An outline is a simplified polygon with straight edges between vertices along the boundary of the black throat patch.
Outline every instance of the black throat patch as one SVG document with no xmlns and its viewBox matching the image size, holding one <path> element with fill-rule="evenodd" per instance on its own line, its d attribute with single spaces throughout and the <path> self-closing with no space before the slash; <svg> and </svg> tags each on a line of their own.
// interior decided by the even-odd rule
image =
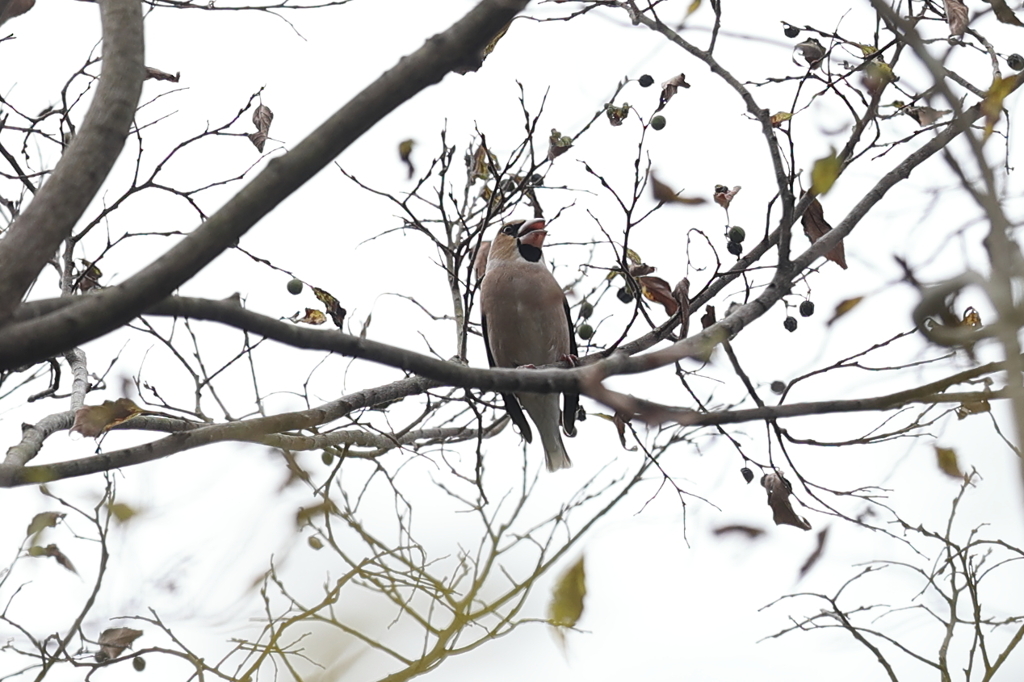
<svg viewBox="0 0 1024 682">
<path fill-rule="evenodd" d="M 518 249 L 521 256 L 526 260 L 530 262 L 538 262 L 541 258 L 542 253 L 540 248 L 528 244 L 518 243 Z"/>
</svg>

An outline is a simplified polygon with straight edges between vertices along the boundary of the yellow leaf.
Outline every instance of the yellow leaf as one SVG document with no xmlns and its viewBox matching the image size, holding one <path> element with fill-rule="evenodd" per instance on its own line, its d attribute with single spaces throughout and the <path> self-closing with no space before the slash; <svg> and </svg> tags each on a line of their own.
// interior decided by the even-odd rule
<svg viewBox="0 0 1024 682">
<path fill-rule="evenodd" d="M 627 257 L 635 264 L 641 264 L 642 260 L 638 254 L 631 249 L 626 248 L 626 253 Z"/>
<path fill-rule="evenodd" d="M 949 476 L 956 478 L 963 478 L 963 474 L 958 465 L 957 456 L 955 450 L 948 448 L 943 448 L 938 446 L 934 446 L 937 458 L 937 462 L 940 469 Z"/>
<path fill-rule="evenodd" d="M 812 192 L 820 195 L 824 195 L 831 189 L 841 170 L 841 165 L 836 156 L 835 150 L 833 148 L 831 153 L 827 156 L 816 161 L 813 166 L 811 175 L 812 183 Z"/>
<path fill-rule="evenodd" d="M 688 17 L 691 15 L 700 7 L 702 0 L 693 0 L 690 4 L 688 8 L 685 16 Z"/>
<path fill-rule="evenodd" d="M 552 625 L 566 627 L 574 627 L 584 611 L 584 599 L 586 592 L 586 581 L 584 563 L 584 558 L 582 557 L 563 574 L 554 588 L 551 601 L 549 605 L 549 621 Z"/>
<path fill-rule="evenodd" d="M 783 122 L 790 120 L 793 116 L 793 114 L 789 112 L 777 112 L 770 117 L 770 122 L 772 127 L 780 127 Z"/>
<path fill-rule="evenodd" d="M 836 307 L 832 317 L 828 320 L 827 325 L 831 325 L 838 319 L 848 313 L 862 301 L 864 297 L 860 296 L 841 301 Z"/>
<path fill-rule="evenodd" d="M 987 139 L 991 134 L 1002 110 L 1005 97 L 1011 93 L 1016 79 L 1012 78 L 1004 79 L 996 75 L 981 105 L 981 109 L 986 121 L 983 139 Z"/>
</svg>

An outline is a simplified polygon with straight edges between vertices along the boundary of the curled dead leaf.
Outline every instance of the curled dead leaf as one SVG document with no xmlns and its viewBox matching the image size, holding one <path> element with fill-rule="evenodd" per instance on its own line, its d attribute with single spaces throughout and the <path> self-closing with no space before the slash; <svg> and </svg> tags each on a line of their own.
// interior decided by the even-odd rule
<svg viewBox="0 0 1024 682">
<path fill-rule="evenodd" d="M 252 119 L 253 123 L 257 128 L 257 132 L 248 134 L 249 138 L 256 147 L 258 151 L 262 153 L 264 149 L 265 143 L 268 138 L 270 126 L 274 116 L 270 108 L 261 103 L 254 111 Z"/>
<path fill-rule="evenodd" d="M 310 308 L 305 308 L 305 313 L 301 317 L 297 314 L 288 319 L 298 324 L 321 325 L 326 322 L 326 315 L 321 311 Z"/>
<path fill-rule="evenodd" d="M 661 203 L 674 203 L 686 205 L 699 205 L 707 202 L 705 199 L 700 197 L 688 197 L 680 196 L 667 185 L 652 174 L 650 178 L 653 196 L 655 200 Z"/>
<path fill-rule="evenodd" d="M 774 472 L 763 475 L 760 483 L 767 490 L 768 504 L 773 510 L 773 520 L 776 525 L 791 525 L 806 530 L 811 530 L 811 524 L 804 518 L 796 514 L 789 499 L 792 492 L 791 484 L 780 473 Z"/>
<path fill-rule="evenodd" d="M 716 185 L 713 198 L 715 202 L 723 208 L 728 209 L 731 204 L 731 202 L 736 195 L 741 190 L 741 186 L 735 186 L 731 189 L 724 185 Z"/>
<path fill-rule="evenodd" d="M 100 651 L 94 656 L 98 662 L 103 662 L 117 658 L 137 639 L 142 636 L 143 631 L 131 628 L 110 628 L 102 632 L 97 642 L 100 646 Z"/>
<path fill-rule="evenodd" d="M 679 305 L 673 296 L 671 287 L 667 281 L 655 276 L 647 275 L 645 276 L 637 277 L 637 282 L 641 287 L 642 294 L 647 299 L 661 304 L 669 316 L 673 315 L 679 310 Z"/>
<path fill-rule="evenodd" d="M 678 333 L 680 338 L 685 338 L 688 336 L 690 312 L 689 291 L 689 279 L 684 277 L 672 290 L 672 295 L 679 307 L 678 308 L 680 315 L 680 328 Z"/>
<path fill-rule="evenodd" d="M 819 201 L 815 198 L 805 211 L 801 219 L 806 235 L 812 244 L 816 242 L 832 230 L 831 225 L 824 219 L 823 208 Z M 847 269 L 843 241 L 840 241 L 835 247 L 825 254 L 826 258 L 836 263 L 843 269 Z"/>
<path fill-rule="evenodd" d="M 556 129 L 552 129 L 549 139 L 548 160 L 551 161 L 568 151 L 572 146 L 572 138 L 568 136 L 564 136 Z"/>
<path fill-rule="evenodd" d="M 52 558 L 58 562 L 61 566 L 77 575 L 77 571 L 68 557 L 62 553 L 60 549 L 54 544 L 50 544 L 44 547 L 36 545 L 28 548 L 27 552 L 30 557 L 47 557 Z"/>
<path fill-rule="evenodd" d="M 1024 26 L 1020 19 L 1015 15 L 1011 8 L 1007 5 L 1006 0 L 984 0 L 992 6 L 994 14 L 1000 22 L 1012 25 L 1020 26 Z"/>
<path fill-rule="evenodd" d="M 826 53 L 825 49 L 817 39 L 813 38 L 809 38 L 795 46 L 793 60 L 794 64 L 800 64 L 795 60 L 797 51 L 811 70 L 816 70 L 820 67 Z"/>
<path fill-rule="evenodd" d="M 660 111 L 665 107 L 669 100 L 677 94 L 679 88 L 689 88 L 690 86 L 686 81 L 685 74 L 682 73 L 662 83 L 662 88 L 659 105 L 655 111 Z"/>
<path fill-rule="evenodd" d="M 959 421 L 971 415 L 976 414 L 983 413 L 991 411 L 991 406 L 988 400 L 980 400 L 976 401 L 964 402 L 955 411 Z"/>
<path fill-rule="evenodd" d="M 180 72 L 173 74 L 168 73 L 152 67 L 146 67 L 146 72 L 145 79 L 147 80 L 151 79 L 178 83 L 180 79 Z"/>
<path fill-rule="evenodd" d="M 702 329 L 706 329 L 716 323 L 716 315 L 714 306 L 707 305 L 704 314 L 701 318 Z"/>
<path fill-rule="evenodd" d="M 101 405 L 93 406 L 85 406 L 76 410 L 74 423 L 71 430 L 87 437 L 97 437 L 111 428 L 146 412 L 140 408 L 127 398 L 122 398 L 115 401 L 105 401 Z"/>
<path fill-rule="evenodd" d="M 911 117 L 922 127 L 928 126 L 937 122 L 944 116 L 951 113 L 951 110 L 939 110 L 925 106 L 905 106 L 899 112 Z"/>
<path fill-rule="evenodd" d="M 347 313 L 346 309 L 342 308 L 336 298 L 326 291 L 317 287 L 312 287 L 315 297 L 325 305 L 326 311 L 334 323 L 339 329 L 343 329 L 344 320 Z"/>
</svg>

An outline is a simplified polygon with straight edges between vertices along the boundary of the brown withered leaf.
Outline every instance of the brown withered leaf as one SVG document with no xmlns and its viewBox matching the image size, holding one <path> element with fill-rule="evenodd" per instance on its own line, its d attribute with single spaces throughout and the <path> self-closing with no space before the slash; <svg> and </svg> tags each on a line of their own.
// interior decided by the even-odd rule
<svg viewBox="0 0 1024 682">
<path fill-rule="evenodd" d="M 85 406 L 76 410 L 74 423 L 71 430 L 87 437 L 96 437 L 113 427 L 146 412 L 140 408 L 127 398 L 121 398 L 115 401 L 104 401 L 101 405 Z"/>
<path fill-rule="evenodd" d="M 1020 26 L 1024 26 L 1020 19 L 1015 15 L 1011 8 L 1007 5 L 1006 0 L 985 0 L 988 4 L 992 5 L 994 13 L 1000 22 L 1012 25 Z"/>
<path fill-rule="evenodd" d="M 146 67 L 145 81 L 151 79 L 178 83 L 180 79 L 180 72 L 173 74 L 168 73 L 152 67 Z"/>
<path fill-rule="evenodd" d="M 964 475 L 959 466 L 956 451 L 950 448 L 942 448 L 944 447 L 934 446 L 938 465 L 942 472 L 953 478 L 958 478 L 962 479 Z"/>
<path fill-rule="evenodd" d="M 826 53 L 825 49 L 817 39 L 813 38 L 809 38 L 795 46 L 794 50 L 793 63 L 798 64 L 795 53 L 799 52 L 801 56 L 811 70 L 816 70 L 820 67 Z"/>
<path fill-rule="evenodd" d="M 716 315 L 714 306 L 707 305 L 704 314 L 701 318 L 702 329 L 706 329 L 716 323 Z"/>
<path fill-rule="evenodd" d="M 750 539 L 755 539 L 763 535 L 765 531 L 759 528 L 743 525 L 733 525 L 720 526 L 712 531 L 716 536 L 720 536 L 730 534 L 744 535 Z"/>
<path fill-rule="evenodd" d="M 34 516 L 27 528 L 26 533 L 26 537 L 32 536 L 37 534 L 46 528 L 56 527 L 57 523 L 67 515 L 63 512 L 50 511 L 38 513 Z"/>
<path fill-rule="evenodd" d="M 667 281 L 658 277 L 650 275 L 646 275 L 636 278 L 641 287 L 642 293 L 644 297 L 650 300 L 661 304 L 669 316 L 673 315 L 679 310 L 679 305 L 673 296 L 671 287 Z"/>
<path fill-rule="evenodd" d="M 700 197 L 688 197 L 680 196 L 675 192 L 666 184 L 662 182 L 652 173 L 650 180 L 654 199 L 661 203 L 676 203 L 686 205 L 699 205 L 707 202 L 705 199 Z"/>
<path fill-rule="evenodd" d="M 568 136 L 564 136 L 556 129 L 552 129 L 549 139 L 548 160 L 551 161 L 568 151 L 572 146 L 572 138 Z"/>
<path fill-rule="evenodd" d="M 102 276 L 102 271 L 93 263 L 85 259 L 80 259 L 84 270 L 79 274 L 77 281 L 77 287 L 82 294 L 99 286 L 99 280 Z"/>
<path fill-rule="evenodd" d="M 761 480 L 761 485 L 767 490 L 768 505 L 772 508 L 775 525 L 791 525 L 806 530 L 811 530 L 811 524 L 804 518 L 796 514 L 789 499 L 792 489 L 788 481 L 779 473 L 770 473 L 764 475 Z"/>
<path fill-rule="evenodd" d="M 326 291 L 317 287 L 312 287 L 316 298 L 322 302 L 325 306 L 327 314 L 329 315 L 334 323 L 339 329 L 343 329 L 344 320 L 347 313 L 346 309 L 342 308 L 336 298 Z"/>
<path fill-rule="evenodd" d="M 100 651 L 94 656 L 98 662 L 103 662 L 119 657 L 137 639 L 142 636 L 143 631 L 130 628 L 111 628 L 104 631 L 101 634 L 97 642 L 101 646 Z"/>
<path fill-rule="evenodd" d="M 655 267 L 642 263 L 628 267 L 629 274 L 635 278 L 650 274 L 656 271 Z"/>
<path fill-rule="evenodd" d="M 662 88 L 659 105 L 655 111 L 661 111 L 672 97 L 674 97 L 680 87 L 685 88 L 691 87 L 686 81 L 685 74 L 680 74 L 662 83 Z"/>
<path fill-rule="evenodd" d="M 901 109 L 901 113 L 909 116 L 915 120 L 921 127 L 929 126 L 937 122 L 944 116 L 951 113 L 951 110 L 939 110 L 925 106 L 906 106 Z"/>
<path fill-rule="evenodd" d="M 679 338 L 685 338 L 688 336 L 690 311 L 689 292 L 689 279 L 684 277 L 672 290 L 672 295 L 679 307 L 680 317 L 680 321 Z"/>
<path fill-rule="evenodd" d="M 72 563 L 67 556 L 63 554 L 55 544 L 50 544 L 45 547 L 41 546 L 31 546 L 27 551 L 28 555 L 32 557 L 49 557 L 55 559 L 61 566 L 77 575 L 77 571 Z"/>
<path fill-rule="evenodd" d="M 326 321 L 326 315 L 321 311 L 310 308 L 305 308 L 305 313 L 301 316 L 297 313 L 289 319 L 294 322 L 299 324 L 320 325 L 324 324 Z"/>
<path fill-rule="evenodd" d="M 401 141 L 398 148 L 400 159 L 406 166 L 408 172 L 407 179 L 411 179 L 415 173 L 415 169 L 411 159 L 411 154 L 416 142 L 412 138 Z"/>
<path fill-rule="evenodd" d="M 597 417 L 601 418 L 613 423 L 616 428 L 620 441 L 622 447 L 626 450 L 632 452 L 637 450 L 636 446 L 631 447 L 627 446 L 626 438 L 625 434 L 626 430 L 626 425 L 631 421 L 631 417 L 621 412 L 617 412 L 613 415 L 609 415 L 601 413 L 595 413 Z"/>
<path fill-rule="evenodd" d="M 799 570 L 799 577 L 802 578 L 820 559 L 822 555 L 830 526 L 825 526 L 817 535 L 816 547 L 807 558 Z"/>
<path fill-rule="evenodd" d="M 973 329 L 977 329 L 983 326 L 980 315 L 974 307 L 970 306 L 965 309 L 962 321 L 960 322 L 960 326 L 967 327 Z"/>
<path fill-rule="evenodd" d="M 23 14 L 32 9 L 35 4 L 35 0 L 0 0 L 0 26 L 10 19 Z"/>
<path fill-rule="evenodd" d="M 991 406 L 988 400 L 980 400 L 976 401 L 964 402 L 955 410 L 959 421 L 971 415 L 976 414 L 983 413 L 991 411 Z"/>
<path fill-rule="evenodd" d="M 965 31 L 968 24 L 968 11 L 966 5 L 960 0 L 944 0 L 947 22 L 950 28 L 950 38 L 961 39 Z"/>
<path fill-rule="evenodd" d="M 485 145 L 481 143 L 472 156 L 467 158 L 467 165 L 468 165 L 472 183 L 478 179 L 486 181 L 491 177 L 491 168 L 497 165 L 498 161 L 497 157 L 487 149 Z"/>
<path fill-rule="evenodd" d="M 731 202 L 736 195 L 741 190 L 741 186 L 735 186 L 731 189 L 724 185 L 716 185 L 713 197 L 715 202 L 723 208 L 728 209 L 731 204 Z"/>
<path fill-rule="evenodd" d="M 258 151 L 262 153 L 269 134 L 269 130 L 274 116 L 270 108 L 261 103 L 254 111 L 252 119 L 253 123 L 257 128 L 257 132 L 248 134 L 249 138 L 256 147 Z"/>
<path fill-rule="evenodd" d="M 812 245 L 833 229 L 824 218 L 823 208 L 816 197 L 806 210 L 801 218 L 805 233 Z M 844 246 L 842 240 L 834 248 L 825 254 L 826 258 L 836 263 L 843 269 L 847 269 Z"/>
</svg>

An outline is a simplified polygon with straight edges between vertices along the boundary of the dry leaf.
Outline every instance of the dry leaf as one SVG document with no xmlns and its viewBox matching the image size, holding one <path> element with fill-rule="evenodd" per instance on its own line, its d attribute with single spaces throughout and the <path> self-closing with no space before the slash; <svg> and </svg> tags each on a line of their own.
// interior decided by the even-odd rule
<svg viewBox="0 0 1024 682">
<path fill-rule="evenodd" d="M 61 566 L 77 575 L 77 571 L 70 560 L 59 549 L 55 544 L 50 544 L 45 547 L 39 546 L 31 546 L 27 551 L 28 555 L 32 557 L 47 557 L 54 558 Z"/>
<path fill-rule="evenodd" d="M 168 81 L 176 83 L 180 81 L 180 72 L 173 75 L 151 67 L 146 67 L 146 73 L 145 80 L 153 79 L 155 80 Z"/>
<path fill-rule="evenodd" d="M 975 414 L 983 413 L 991 411 L 991 404 L 986 400 L 964 402 L 957 408 L 956 413 L 959 421 L 969 416 Z"/>
<path fill-rule="evenodd" d="M 1012 77 L 1003 80 L 997 73 L 981 104 L 981 109 L 986 121 L 983 139 L 987 139 L 991 134 L 1001 114 L 1005 97 L 1012 92 L 1016 79 Z"/>
<path fill-rule="evenodd" d="M 700 197 L 688 197 L 680 196 L 675 192 L 666 184 L 662 182 L 652 173 L 650 180 L 653 195 L 655 200 L 661 203 L 674 203 L 686 205 L 699 205 L 707 202 L 705 199 Z"/>
<path fill-rule="evenodd" d="M 975 329 L 981 328 L 983 325 L 980 315 L 976 309 L 972 307 L 968 307 L 965 311 L 960 326 Z"/>
<path fill-rule="evenodd" d="M 828 327 L 841 317 L 848 313 L 862 301 L 864 297 L 860 296 L 843 300 L 837 305 L 833 314 L 826 323 Z"/>
<path fill-rule="evenodd" d="M 716 323 L 716 315 L 714 306 L 707 305 L 704 314 L 701 318 L 702 329 L 706 329 Z"/>
<path fill-rule="evenodd" d="M 86 406 L 78 409 L 75 414 L 75 420 L 71 430 L 87 437 L 97 437 L 111 428 L 145 412 L 129 399 L 123 398 L 114 401 L 104 401 L 103 405 L 93 406 Z"/>
<path fill-rule="evenodd" d="M 827 526 L 817 533 L 817 543 L 815 548 L 805 561 L 799 570 L 799 577 L 801 578 L 818 562 L 822 555 L 825 543 L 829 530 L 830 526 Z"/>
<path fill-rule="evenodd" d="M 770 117 L 771 126 L 776 128 L 781 127 L 782 123 L 791 119 L 793 114 L 789 112 L 778 112 Z"/>
<path fill-rule="evenodd" d="M 628 447 L 625 436 L 626 426 L 631 420 L 630 416 L 620 412 L 616 412 L 613 416 L 601 413 L 596 413 L 596 416 L 605 420 L 611 422 L 615 425 L 620 441 L 622 447 L 626 450 L 632 452 L 637 450 L 636 446 Z"/>
<path fill-rule="evenodd" d="M 630 266 L 628 270 L 630 275 L 636 278 L 646 275 L 648 275 L 656 271 L 655 267 L 642 263 L 642 264 Z"/>
<path fill-rule="evenodd" d="M 569 568 L 559 579 L 553 590 L 552 598 L 549 604 L 549 624 L 561 627 L 574 627 L 584 611 L 584 600 L 586 593 L 586 580 L 584 558 L 582 557 Z"/>
<path fill-rule="evenodd" d="M 945 9 L 947 17 L 947 22 L 950 28 L 950 37 L 958 39 L 962 38 L 968 23 L 968 11 L 966 5 L 960 0 L 944 0 Z"/>
<path fill-rule="evenodd" d="M 733 199 L 741 189 L 741 186 L 735 186 L 730 190 L 726 185 L 716 185 L 713 198 L 715 202 L 723 208 L 728 209 Z"/>
<path fill-rule="evenodd" d="M 826 53 L 825 49 L 817 39 L 813 38 L 809 38 L 795 46 L 793 53 L 799 52 L 801 56 L 811 70 L 815 70 L 819 68 Z M 796 59 L 794 54 L 793 61 L 795 64 L 799 64 Z"/>
<path fill-rule="evenodd" d="M 260 104 L 254 111 L 252 119 L 253 123 L 257 128 L 258 132 L 248 134 L 249 138 L 256 147 L 258 151 L 262 153 L 268 136 L 271 123 L 273 119 L 273 113 L 266 105 Z"/>
<path fill-rule="evenodd" d="M 414 139 L 407 139 L 399 143 L 398 151 L 401 161 L 406 165 L 408 172 L 407 179 L 411 179 L 415 173 L 415 169 L 411 159 L 411 153 L 415 144 Z"/>
<path fill-rule="evenodd" d="M 781 474 L 775 473 L 764 474 L 761 480 L 761 485 L 767 490 L 768 504 L 773 509 L 773 520 L 776 525 L 791 525 L 806 530 L 811 530 L 811 524 L 804 518 L 797 515 L 793 508 L 789 498 L 792 493 L 791 485 Z"/>
<path fill-rule="evenodd" d="M 887 85 L 897 79 L 891 67 L 879 57 L 869 61 L 865 67 L 862 76 L 861 82 L 871 95 L 876 98 L 880 97 L 882 92 Z"/>
<path fill-rule="evenodd" d="M 645 298 L 661 304 L 669 316 L 673 315 L 678 311 L 679 306 L 672 293 L 672 289 L 668 282 L 656 276 L 647 275 L 636 278 L 639 285 Z"/>
<path fill-rule="evenodd" d="M 807 208 L 801 219 L 806 235 L 812 244 L 816 242 L 833 229 L 824 218 L 822 206 L 816 197 Z M 825 254 L 826 258 L 836 263 L 843 269 L 847 269 L 847 264 L 845 258 L 845 251 L 842 239 L 835 247 Z"/>
<path fill-rule="evenodd" d="M 614 105 L 610 103 L 605 105 L 605 112 L 611 125 L 616 127 L 621 126 L 623 122 L 628 115 L 630 110 L 630 106 L 628 103 L 624 103 L 619 107 L 614 106 Z"/>
<path fill-rule="evenodd" d="M 919 125 L 923 127 L 931 125 L 937 122 L 944 116 L 951 113 L 951 110 L 939 110 L 925 106 L 906 106 L 901 109 L 901 113 L 908 115 L 916 121 Z"/>
<path fill-rule="evenodd" d="M 321 311 L 310 308 L 305 308 L 305 313 L 301 317 L 297 314 L 288 319 L 298 324 L 321 325 L 326 322 L 326 315 Z"/>
<path fill-rule="evenodd" d="M 97 643 L 101 646 L 100 650 L 95 657 L 98 662 L 104 662 L 118 657 L 137 639 L 143 634 L 143 631 L 130 628 L 112 628 L 104 631 L 100 636 Z"/>
<path fill-rule="evenodd" d="M 572 146 L 572 139 L 568 136 L 564 136 L 556 129 L 552 129 L 549 139 L 548 160 L 551 161 L 568 151 Z"/>
<path fill-rule="evenodd" d="M 93 289 L 99 287 L 99 280 L 102 276 L 102 271 L 93 263 L 85 259 L 79 259 L 84 267 L 83 271 L 79 275 L 76 282 L 77 289 L 83 293 Z"/>
<path fill-rule="evenodd" d="M 985 0 L 988 4 L 992 5 L 994 13 L 1000 22 L 1012 25 L 1020 26 L 1024 25 L 1016 16 L 1010 7 L 1007 5 L 1006 0 Z"/>
<path fill-rule="evenodd" d="M 57 523 L 67 515 L 61 512 L 50 511 L 36 514 L 28 526 L 26 532 L 26 537 L 32 536 L 37 534 L 46 528 L 56 527 Z"/>
<path fill-rule="evenodd" d="M 106 505 L 111 516 L 120 523 L 126 523 L 132 519 L 137 513 L 137 511 L 129 505 L 123 503 L 113 502 Z"/>
<path fill-rule="evenodd" d="M 684 277 L 672 290 L 672 295 L 679 307 L 680 321 L 679 338 L 685 338 L 688 336 L 690 311 L 689 292 L 689 279 Z"/>
<path fill-rule="evenodd" d="M 940 469 L 946 474 L 952 477 L 961 479 L 965 476 L 959 468 L 956 451 L 952 449 L 934 446 L 937 458 L 937 462 Z"/>
<path fill-rule="evenodd" d="M 337 299 L 332 295 L 326 291 L 317 287 L 312 287 L 315 297 L 325 305 L 326 311 L 334 323 L 339 329 L 343 329 L 343 324 L 347 311 L 341 307 Z"/>
<path fill-rule="evenodd" d="M 822 158 L 815 161 L 813 165 L 811 174 L 812 186 L 812 192 L 817 195 L 825 195 L 831 188 L 840 174 L 841 169 L 841 165 L 833 148 L 828 156 Z"/>
<path fill-rule="evenodd" d="M 748 539 L 755 539 L 764 534 L 765 531 L 762 529 L 744 525 L 727 525 L 714 529 L 713 532 L 716 536 L 731 534 L 745 535 Z"/>
<path fill-rule="evenodd" d="M 668 102 L 677 92 L 680 87 L 689 89 L 690 85 L 685 81 L 685 74 L 680 74 L 667 81 L 662 84 L 662 88 L 659 105 L 655 112 L 662 110 Z"/>
<path fill-rule="evenodd" d="M 12 18 L 23 14 L 33 8 L 36 0 L 0 0 L 0 26 Z"/>
</svg>

